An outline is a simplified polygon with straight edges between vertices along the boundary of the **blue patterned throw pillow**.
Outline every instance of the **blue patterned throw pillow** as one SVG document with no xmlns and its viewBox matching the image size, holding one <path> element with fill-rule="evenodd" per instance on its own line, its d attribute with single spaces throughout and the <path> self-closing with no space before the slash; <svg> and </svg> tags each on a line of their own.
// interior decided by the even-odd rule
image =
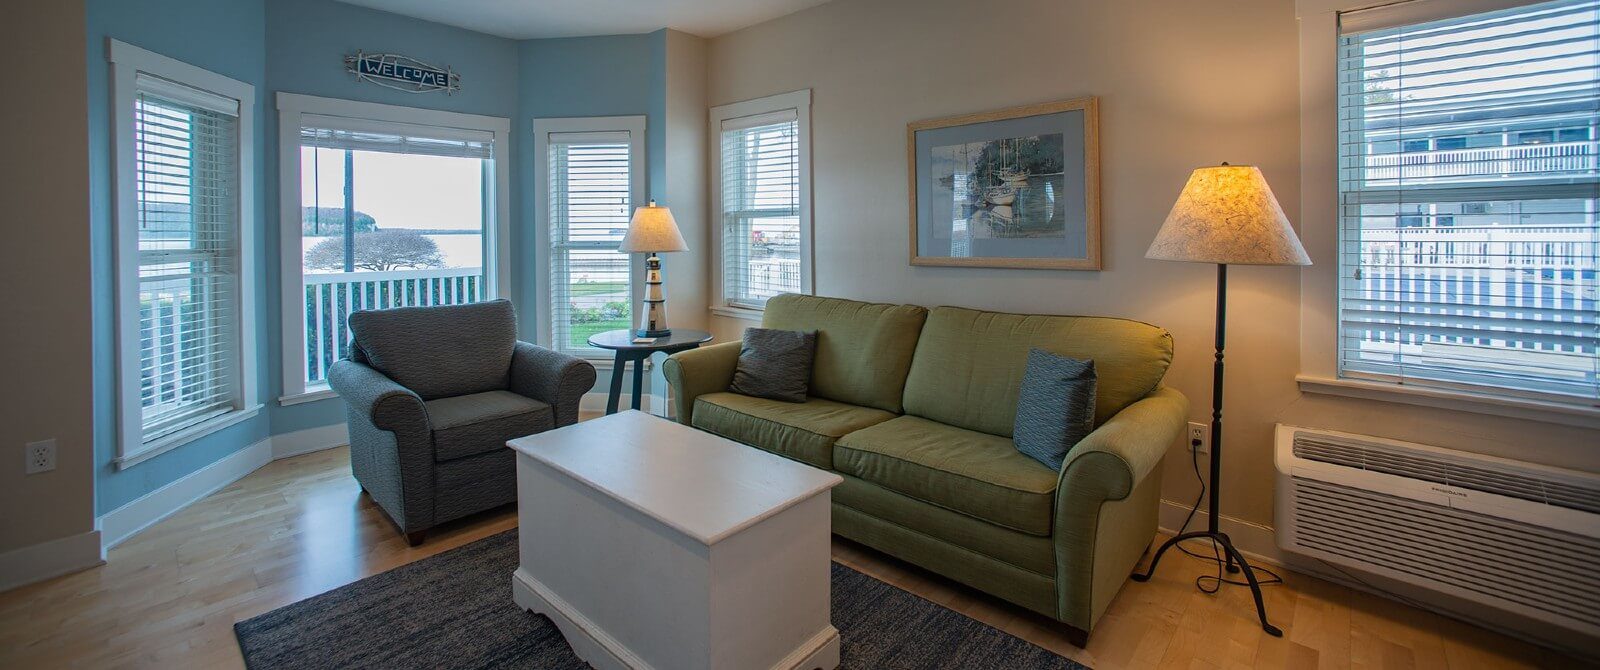
<svg viewBox="0 0 1600 670">
<path fill-rule="evenodd" d="M 1025 373 L 1020 387 L 1013 438 L 1015 448 L 1022 453 L 1056 470 L 1060 469 L 1069 450 L 1090 433 L 1094 427 L 1096 386 L 1096 374 L 1093 361 L 1072 359 L 1035 348 L 1029 352 Z"/>
<path fill-rule="evenodd" d="M 806 401 L 816 342 L 816 331 L 793 331 L 759 328 L 746 328 L 733 379 L 728 390 L 744 395 L 798 403 Z"/>
</svg>

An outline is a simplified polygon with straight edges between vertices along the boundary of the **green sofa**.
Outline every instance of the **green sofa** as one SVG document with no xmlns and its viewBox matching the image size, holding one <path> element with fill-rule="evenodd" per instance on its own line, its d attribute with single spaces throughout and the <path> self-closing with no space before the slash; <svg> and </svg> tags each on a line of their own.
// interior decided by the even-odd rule
<svg viewBox="0 0 1600 670">
<path fill-rule="evenodd" d="M 841 475 L 845 482 L 833 491 L 833 532 L 1063 622 L 1080 647 L 1153 538 L 1157 527 L 1161 458 L 1183 431 L 1188 402 L 1180 392 L 1160 386 L 1174 351 L 1169 333 L 1157 327 L 1124 319 L 996 313 L 949 307 L 927 308 L 785 294 L 767 302 L 763 327 L 818 332 L 809 399 L 800 404 L 728 393 L 741 343 L 729 342 L 675 354 L 664 365 L 677 421 Z M 1071 450 L 1060 473 L 1016 451 L 1010 438 L 1027 352 L 1034 347 L 1097 363 L 1096 430 Z"/>
</svg>

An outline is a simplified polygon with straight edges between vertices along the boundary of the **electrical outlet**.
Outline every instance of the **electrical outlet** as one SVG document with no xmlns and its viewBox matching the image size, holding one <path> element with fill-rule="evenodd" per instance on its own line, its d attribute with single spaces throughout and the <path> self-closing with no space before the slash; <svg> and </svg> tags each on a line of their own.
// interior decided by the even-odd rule
<svg viewBox="0 0 1600 670">
<path fill-rule="evenodd" d="M 54 470 L 56 466 L 56 441 L 52 439 L 27 443 L 25 449 L 25 474 L 33 474 Z"/>
<path fill-rule="evenodd" d="M 1188 425 L 1188 444 L 1191 451 L 1201 454 L 1209 454 L 1210 450 L 1210 429 L 1208 425 L 1191 421 Z"/>
</svg>

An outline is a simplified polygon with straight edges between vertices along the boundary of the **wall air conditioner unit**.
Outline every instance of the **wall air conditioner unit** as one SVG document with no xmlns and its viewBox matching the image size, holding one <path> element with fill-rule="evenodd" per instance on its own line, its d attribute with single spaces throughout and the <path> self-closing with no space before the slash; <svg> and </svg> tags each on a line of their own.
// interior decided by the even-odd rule
<svg viewBox="0 0 1600 670">
<path fill-rule="evenodd" d="M 1280 549 L 1441 593 L 1468 604 L 1497 609 L 1538 625 L 1537 637 L 1567 647 L 1594 650 L 1600 637 L 1600 476 L 1394 440 L 1278 424 L 1276 431 L 1276 535 Z"/>
</svg>

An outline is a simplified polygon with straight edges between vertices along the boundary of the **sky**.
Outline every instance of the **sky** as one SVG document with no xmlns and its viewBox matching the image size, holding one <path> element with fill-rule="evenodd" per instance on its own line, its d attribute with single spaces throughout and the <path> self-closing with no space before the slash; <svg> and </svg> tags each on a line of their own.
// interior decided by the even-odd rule
<svg viewBox="0 0 1600 670">
<path fill-rule="evenodd" d="M 479 230 L 482 226 L 482 198 L 483 163 L 482 159 L 355 151 L 353 156 L 354 196 L 355 210 L 372 215 L 380 228 L 445 229 Z M 302 198 L 304 206 L 343 207 L 343 150 L 302 148 Z"/>
</svg>

